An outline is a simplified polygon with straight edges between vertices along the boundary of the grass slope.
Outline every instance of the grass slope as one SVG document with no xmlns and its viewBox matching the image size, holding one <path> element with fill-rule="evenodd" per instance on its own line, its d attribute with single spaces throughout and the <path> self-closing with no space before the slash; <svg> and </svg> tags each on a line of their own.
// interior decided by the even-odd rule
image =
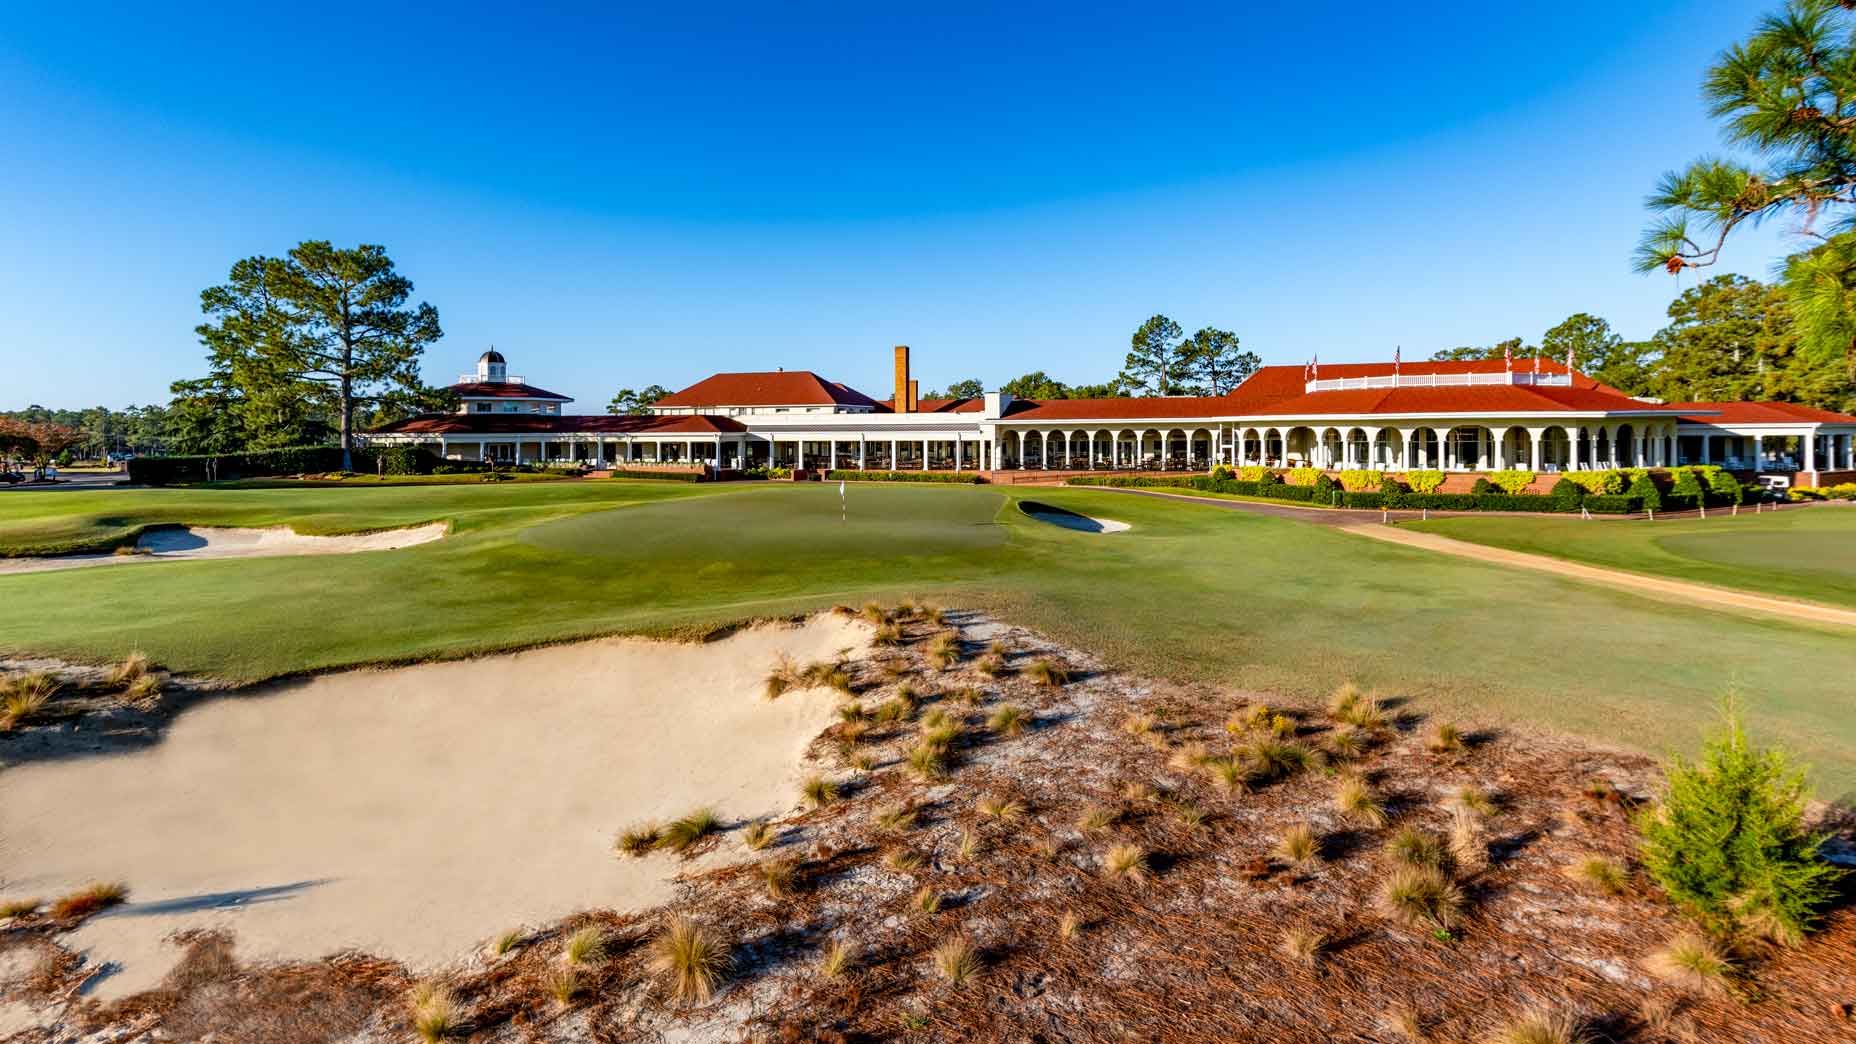
<svg viewBox="0 0 1856 1044">
<path fill-rule="evenodd" d="M 1708 519 L 1649 523 L 1590 522 L 1560 517 L 1459 517 L 1404 524 L 1452 538 L 1606 567 L 1856 608 L 1856 510 L 1830 506 L 1737 516 L 1714 512 Z"/>
<path fill-rule="evenodd" d="M 1015 490 L 861 485 L 850 492 L 850 522 L 841 522 L 836 488 L 785 484 L 729 487 L 588 482 L 482 487 L 39 494 L 36 508 L 0 499 L 0 541 L 23 542 L 157 521 L 263 524 L 292 519 L 307 531 L 376 528 L 445 517 L 458 524 L 453 538 L 401 551 L 360 555 L 189 562 L 0 577 L 0 653 L 37 652 L 100 662 L 139 648 L 164 665 L 243 681 L 305 669 L 463 654 L 605 633 L 690 633 L 751 618 L 914 594 L 988 610 L 1140 672 L 1301 696 L 1319 694 L 1350 678 L 1451 711 L 1555 726 L 1648 750 L 1687 745 L 1723 691 L 1740 688 L 1766 736 L 1795 748 L 1838 788 L 1856 784 L 1856 720 L 1837 708 L 1856 669 L 1856 645 L 1845 632 L 1676 607 L 1584 584 L 1382 543 L 1300 522 L 1078 489 L 1028 491 L 1042 502 L 1135 526 L 1112 536 L 1072 532 L 1009 510 Z"/>
</svg>

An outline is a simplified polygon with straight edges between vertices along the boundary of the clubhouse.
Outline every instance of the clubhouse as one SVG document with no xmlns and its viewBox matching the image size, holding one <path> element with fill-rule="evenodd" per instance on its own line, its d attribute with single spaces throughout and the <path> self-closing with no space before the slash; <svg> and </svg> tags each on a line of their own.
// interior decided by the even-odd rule
<svg viewBox="0 0 1856 1044">
<path fill-rule="evenodd" d="M 716 374 L 656 401 L 643 416 L 564 414 L 570 399 L 509 375 L 505 357 L 491 349 L 455 385 L 457 412 L 409 417 L 366 433 L 370 444 L 420 444 L 445 457 L 474 460 L 581 463 L 594 468 L 710 467 L 722 471 L 771 465 L 805 469 L 978 471 L 1004 478 L 1027 472 L 1206 470 L 1217 464 L 1468 473 L 1517 468 L 1536 472 L 1713 464 L 1778 484 L 1821 486 L 1856 480 L 1856 417 L 1780 402 L 1665 402 L 1632 397 L 1557 362 L 1539 359 L 1264 366 L 1230 392 L 1216 396 L 1030 400 L 995 392 L 964 399 L 919 399 L 906 345 L 894 349 L 895 390 L 882 401 L 806 370 Z"/>
</svg>

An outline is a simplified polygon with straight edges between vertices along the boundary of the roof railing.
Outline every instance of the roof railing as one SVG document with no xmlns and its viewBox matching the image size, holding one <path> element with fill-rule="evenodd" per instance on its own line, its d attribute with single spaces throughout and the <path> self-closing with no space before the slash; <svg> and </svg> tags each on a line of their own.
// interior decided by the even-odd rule
<svg viewBox="0 0 1856 1044">
<path fill-rule="evenodd" d="M 1573 381 L 1570 373 L 1534 373 L 1530 371 L 1506 371 L 1491 373 L 1468 372 L 1464 373 L 1399 374 L 1311 380 L 1305 383 L 1305 393 L 1410 387 L 1485 386 L 1527 385 L 1571 387 Z"/>
<path fill-rule="evenodd" d="M 459 375 L 456 383 L 498 383 L 521 384 L 527 383 L 526 377 L 507 375 L 499 380 L 484 381 L 477 372 Z"/>
</svg>

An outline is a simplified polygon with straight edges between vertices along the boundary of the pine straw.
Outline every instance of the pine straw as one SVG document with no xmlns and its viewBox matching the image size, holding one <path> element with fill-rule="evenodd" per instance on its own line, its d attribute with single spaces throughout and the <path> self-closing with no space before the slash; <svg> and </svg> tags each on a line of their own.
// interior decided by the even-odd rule
<svg viewBox="0 0 1856 1044">
<path fill-rule="evenodd" d="M 1011 676 L 991 684 L 977 707 L 930 695 L 922 703 L 963 724 L 948 782 L 920 782 L 898 760 L 916 737 L 908 722 L 876 727 L 860 742 L 881 764 L 840 801 L 781 820 L 797 868 L 791 895 L 771 898 L 752 860 L 686 877 L 675 905 L 731 945 L 736 964 L 710 1004 L 678 1009 L 650 971 L 650 938 L 664 911 L 582 914 L 542 933 L 553 942 L 456 969 L 446 977 L 479 1040 L 635 1040 L 699 1018 L 706 1038 L 787 1040 L 890 1039 L 954 1042 L 1025 1040 L 1125 1041 L 1384 1039 L 1378 1017 L 1400 1006 L 1422 1013 L 1432 1040 L 1481 1040 L 1529 1004 L 1580 1013 L 1603 1038 L 1648 1041 L 1639 1013 L 1669 990 L 1635 970 L 1635 958 L 1685 926 L 1649 893 L 1602 897 L 1568 879 L 1561 868 L 1578 855 L 1629 860 L 1633 835 L 1624 803 L 1583 796 L 1595 779 L 1627 794 L 1647 794 L 1655 772 L 1645 758 L 1589 750 L 1562 738 L 1498 733 L 1457 758 L 1436 758 L 1420 733 L 1394 731 L 1353 764 L 1387 800 L 1392 825 L 1374 831 L 1346 823 L 1332 808 L 1333 779 L 1316 770 L 1234 795 L 1201 772 L 1170 765 L 1178 745 L 1197 742 L 1219 756 L 1238 743 L 1222 727 L 1246 702 L 1223 692 L 1164 687 L 1106 673 L 1086 655 L 1013 629 L 1004 636 L 1025 655 L 1058 657 L 1079 671 L 1071 685 L 1053 689 Z M 1715 997 L 1686 1000 L 1670 1025 L 1698 1040 L 1845 1041 L 1851 1025 L 1831 1018 L 1832 1005 L 1856 999 L 1856 914 L 1842 909 L 1799 951 L 1777 953 L 1747 969 L 1768 1002 L 1752 1005 Z M 1451 826 L 1448 798 L 1470 783 L 1497 794 L 1502 809 L 1484 823 L 1491 863 L 1465 881 L 1466 919 L 1449 942 L 1374 913 L 1386 836 L 1403 825 L 1445 834 Z M 603 928 L 611 956 L 587 975 L 569 1019 L 543 988 L 561 939 L 587 923 Z M 920 816 L 907 842 L 929 858 L 908 874 L 883 867 L 885 835 L 871 824 L 873 809 L 908 803 Z M 953 935 L 968 936 L 983 955 L 985 976 L 954 989 L 932 971 L 932 948 Z M 1154 877 L 1140 889 L 1103 878 L 1096 860 L 1108 844 L 1136 844 L 1149 853 Z M 1323 837 L 1325 859 L 1307 868 L 1288 867 L 1272 851 L 1284 827 L 1304 821 Z M 1281 952 L 1286 925 L 1323 929 L 1330 939 L 1318 970 L 1298 966 Z M 1007 700 L 1032 711 L 1040 727 L 1006 738 L 977 727 Z M 192 994 L 175 990 L 92 1011 L 95 1018 L 185 1008 Z M 338 961 L 243 972 L 243 982 L 287 983 L 297 976 L 338 974 Z M 820 957 L 835 939 L 857 947 L 856 963 L 835 980 L 816 973 Z M 1164 720 L 1170 747 L 1154 747 L 1120 728 L 1133 712 Z M 977 796 L 1009 794 L 1026 812 L 1008 825 L 977 811 Z M 1092 805 L 1116 811 L 1115 824 L 1085 839 L 1074 823 Z M 926 623 L 906 623 L 897 656 L 918 660 Z M 910 898 L 923 887 L 945 898 L 937 914 L 911 913 Z M 848 666 L 871 689 L 894 689 L 870 661 Z M 1171 809 L 1187 800 L 1209 813 L 1197 829 L 1182 824 Z M 970 643 L 990 641 L 973 616 L 948 614 Z M 821 771 L 833 771 L 833 729 L 813 745 Z M 1127 801 L 1129 782 L 1153 785 L 1162 801 Z M 966 830 L 984 842 L 971 860 L 954 855 Z M 1072 911 L 1082 929 L 1067 942 L 1054 927 Z M 380 1011 L 404 1011 L 403 991 L 380 1003 Z M 1327 725 L 1310 724 L 1305 740 L 1318 746 Z"/>
</svg>

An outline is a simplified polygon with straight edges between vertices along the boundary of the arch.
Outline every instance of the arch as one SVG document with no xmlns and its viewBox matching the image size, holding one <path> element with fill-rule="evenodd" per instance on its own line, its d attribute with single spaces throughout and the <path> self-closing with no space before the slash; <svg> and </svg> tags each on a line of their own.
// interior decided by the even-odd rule
<svg viewBox="0 0 1856 1044">
<path fill-rule="evenodd" d="M 1282 460 L 1286 464 L 1293 462 L 1305 465 L 1313 462 L 1317 440 L 1316 431 L 1310 426 L 1296 425 L 1288 428 L 1283 435 L 1283 445 Z"/>
<path fill-rule="evenodd" d="M 1536 470 L 1553 472 L 1573 470 L 1576 463 L 1572 436 L 1564 426 L 1553 425 L 1544 429 L 1541 434 L 1541 461 Z"/>
<path fill-rule="evenodd" d="M 1322 456 L 1322 461 L 1324 465 L 1331 468 L 1340 466 L 1344 459 L 1345 454 L 1342 434 L 1337 428 L 1329 427 L 1322 430 L 1321 436 Z"/>
<path fill-rule="evenodd" d="M 1490 429 L 1480 425 L 1459 425 L 1451 428 L 1444 434 L 1444 467 L 1449 470 L 1462 471 L 1487 470 L 1490 465 L 1489 443 L 1493 440 Z"/>
<path fill-rule="evenodd" d="M 1612 467 L 1617 468 L 1640 466 L 1638 462 L 1639 457 L 1637 443 L 1641 433 L 1630 424 L 1621 424 L 1614 427 L 1611 432 L 1612 448 Z"/>
<path fill-rule="evenodd" d="M 1411 438 L 1411 465 L 1413 470 L 1436 470 L 1442 467 L 1442 452 L 1441 436 L 1437 429 L 1425 425 L 1412 431 Z"/>
<path fill-rule="evenodd" d="M 1347 430 L 1343 460 L 1348 469 L 1364 467 L 1370 450 L 1370 444 L 1365 429 L 1353 427 Z"/>
<path fill-rule="evenodd" d="M 1374 470 L 1386 471 L 1399 467 L 1402 456 L 1401 435 L 1396 429 L 1382 428 L 1377 433 L 1373 441 L 1370 463 L 1370 467 Z"/>
<path fill-rule="evenodd" d="M 1526 429 L 1519 426 L 1507 426 L 1499 435 L 1501 442 L 1496 460 L 1506 462 L 1507 467 L 1518 470 L 1541 470 L 1537 462 L 1533 460 L 1532 434 Z"/>
<path fill-rule="evenodd" d="M 1271 426 L 1263 431 L 1262 440 L 1263 453 L 1261 462 L 1266 466 L 1280 464 L 1283 459 L 1285 442 L 1283 431 Z"/>
</svg>

